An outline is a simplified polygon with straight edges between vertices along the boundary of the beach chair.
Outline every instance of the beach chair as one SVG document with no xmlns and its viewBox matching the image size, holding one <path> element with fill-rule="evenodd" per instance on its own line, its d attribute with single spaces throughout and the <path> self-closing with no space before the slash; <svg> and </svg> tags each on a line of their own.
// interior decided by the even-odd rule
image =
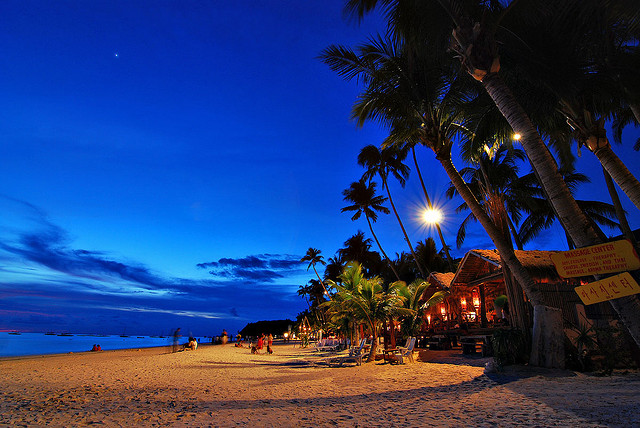
<svg viewBox="0 0 640 428">
<path fill-rule="evenodd" d="M 409 341 L 409 345 L 406 347 L 398 347 L 397 353 L 392 356 L 399 364 L 404 364 L 405 359 L 407 359 L 414 363 L 413 352 L 416 341 L 416 337 L 411 337 Z"/>
<path fill-rule="evenodd" d="M 336 339 L 324 339 L 314 345 L 317 351 L 335 351 L 339 349 L 341 345 L 340 340 Z"/>
<path fill-rule="evenodd" d="M 362 364 L 362 360 L 366 353 L 363 353 L 363 349 L 366 343 L 366 339 L 362 339 L 358 347 L 350 350 L 348 355 L 334 357 L 329 361 L 336 363 L 341 366 L 346 362 L 351 361 L 355 362 L 358 366 Z"/>
</svg>

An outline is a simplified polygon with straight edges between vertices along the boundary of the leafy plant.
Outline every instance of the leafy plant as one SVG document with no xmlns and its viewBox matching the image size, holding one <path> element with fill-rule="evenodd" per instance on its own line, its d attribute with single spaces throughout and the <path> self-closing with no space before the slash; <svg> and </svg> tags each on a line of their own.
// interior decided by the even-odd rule
<svg viewBox="0 0 640 428">
<path fill-rule="evenodd" d="M 526 362 L 526 344 L 523 332 L 518 329 L 497 329 L 494 333 L 491 340 L 494 354 L 494 360 L 498 368 L 508 365 Z"/>
</svg>

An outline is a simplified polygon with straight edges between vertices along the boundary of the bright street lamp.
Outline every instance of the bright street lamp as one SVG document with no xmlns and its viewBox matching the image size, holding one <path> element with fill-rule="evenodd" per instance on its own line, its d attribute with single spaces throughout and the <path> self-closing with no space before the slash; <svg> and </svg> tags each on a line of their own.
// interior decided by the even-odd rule
<svg viewBox="0 0 640 428">
<path fill-rule="evenodd" d="M 442 221 L 443 217 L 442 213 L 440 210 L 433 208 L 429 208 L 431 209 L 426 209 L 423 213 L 422 217 L 425 223 L 434 225 L 438 224 Z"/>
</svg>

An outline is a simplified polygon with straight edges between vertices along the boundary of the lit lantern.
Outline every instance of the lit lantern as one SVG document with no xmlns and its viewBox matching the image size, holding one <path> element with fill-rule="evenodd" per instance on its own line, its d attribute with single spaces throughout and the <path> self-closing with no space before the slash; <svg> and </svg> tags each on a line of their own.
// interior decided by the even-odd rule
<svg viewBox="0 0 640 428">
<path fill-rule="evenodd" d="M 431 315 L 429 315 L 431 314 L 427 315 L 427 321 L 429 325 L 431 321 Z"/>
<path fill-rule="evenodd" d="M 462 311 L 466 311 L 467 309 L 467 304 L 466 297 L 462 297 L 460 301 L 461 305 Z"/>
<path fill-rule="evenodd" d="M 476 309 L 480 307 L 480 301 L 478 291 L 477 289 L 474 289 L 472 292 L 473 305 Z"/>
<path fill-rule="evenodd" d="M 444 306 L 444 304 L 441 308 L 441 315 L 444 317 L 446 314 L 446 310 Z"/>
</svg>

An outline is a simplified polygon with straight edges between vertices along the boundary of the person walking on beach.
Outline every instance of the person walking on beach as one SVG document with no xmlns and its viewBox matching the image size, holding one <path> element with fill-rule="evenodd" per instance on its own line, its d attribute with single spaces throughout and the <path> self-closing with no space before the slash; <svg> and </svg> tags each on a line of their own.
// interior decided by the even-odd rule
<svg viewBox="0 0 640 428">
<path fill-rule="evenodd" d="M 273 347 L 273 335 L 270 333 L 267 338 L 267 352 L 268 354 L 272 354 L 273 352 L 272 345 Z"/>
<path fill-rule="evenodd" d="M 180 328 L 177 328 L 174 333 L 173 336 L 173 351 L 174 353 L 178 351 L 180 334 Z"/>
</svg>

